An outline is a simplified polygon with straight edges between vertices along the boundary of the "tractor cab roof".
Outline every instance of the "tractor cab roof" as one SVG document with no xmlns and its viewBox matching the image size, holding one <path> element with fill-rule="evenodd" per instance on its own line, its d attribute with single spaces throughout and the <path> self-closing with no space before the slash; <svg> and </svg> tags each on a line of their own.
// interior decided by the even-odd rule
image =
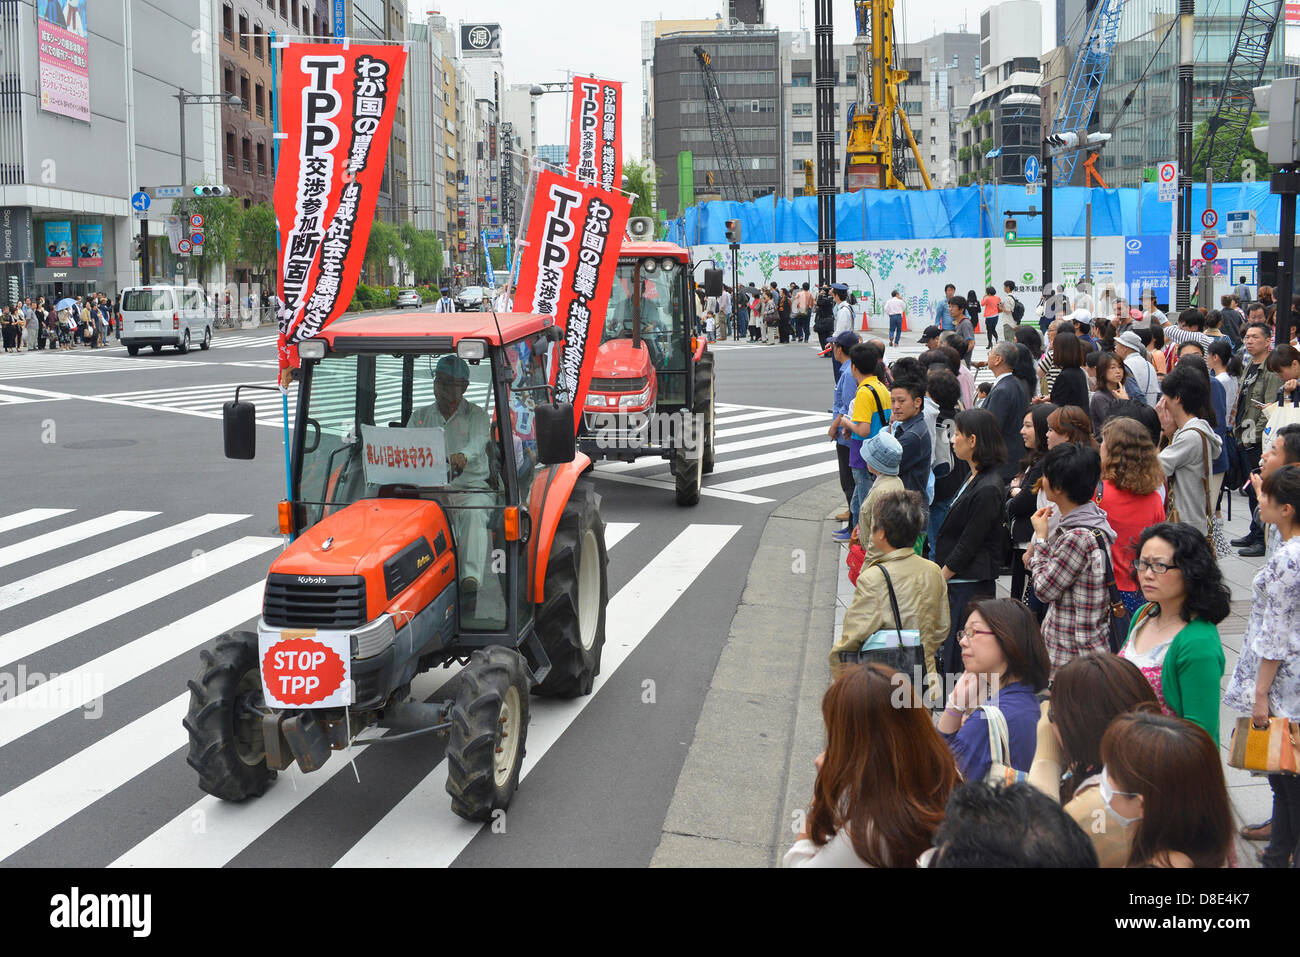
<svg viewBox="0 0 1300 957">
<path fill-rule="evenodd" d="M 663 241 L 626 241 L 620 247 L 619 254 L 621 258 L 655 258 L 670 257 L 686 263 L 689 259 L 689 254 L 687 250 L 677 244 Z"/>
<path fill-rule="evenodd" d="M 464 338 L 485 340 L 491 345 L 501 345 L 516 342 L 554 324 L 551 316 L 523 313 L 461 313 L 404 312 L 341 319 L 327 326 L 317 337 L 327 339 L 331 348 L 343 351 L 364 350 L 382 345 L 392 345 L 395 350 L 445 349 Z"/>
</svg>

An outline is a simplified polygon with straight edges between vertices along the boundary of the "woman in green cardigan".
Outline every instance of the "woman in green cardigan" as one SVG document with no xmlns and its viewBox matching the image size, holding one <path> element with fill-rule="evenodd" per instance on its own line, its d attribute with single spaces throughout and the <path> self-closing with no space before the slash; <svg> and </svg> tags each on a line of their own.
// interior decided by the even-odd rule
<svg viewBox="0 0 1300 957">
<path fill-rule="evenodd" d="M 1185 523 L 1161 523 L 1145 529 L 1139 538 L 1133 571 L 1147 603 L 1138 610 L 1120 654 L 1139 668 L 1151 684 L 1164 712 L 1198 724 L 1219 744 L 1220 687 L 1225 668 L 1225 658 L 1217 626 L 1230 613 L 1230 589 L 1225 585 L 1210 542 L 1198 531 Z"/>
</svg>

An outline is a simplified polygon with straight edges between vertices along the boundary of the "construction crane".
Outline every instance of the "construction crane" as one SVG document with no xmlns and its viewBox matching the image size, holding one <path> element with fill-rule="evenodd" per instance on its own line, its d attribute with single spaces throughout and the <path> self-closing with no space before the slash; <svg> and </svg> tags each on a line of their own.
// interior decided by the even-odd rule
<svg viewBox="0 0 1300 957">
<path fill-rule="evenodd" d="M 1086 130 L 1098 101 L 1117 38 L 1123 0 L 1100 0 L 1091 17 L 1086 33 L 1081 41 L 1048 135 L 1078 133 Z M 1053 161 L 1053 180 L 1062 185 L 1069 185 L 1079 158 L 1079 150 L 1058 154 Z M 1080 135 L 1079 146 L 1085 145 L 1085 137 Z M 1095 164 L 1090 171 L 1096 175 Z"/>
<path fill-rule="evenodd" d="M 1246 0 L 1235 43 L 1232 49 L 1216 109 L 1207 122 L 1207 133 L 1193 161 L 1193 166 L 1205 159 L 1207 165 L 1220 166 L 1220 161 L 1208 162 L 1213 153 L 1216 137 L 1222 136 L 1230 145 L 1226 164 L 1222 164 L 1224 176 L 1229 176 L 1254 107 L 1253 88 L 1261 83 L 1273 37 L 1284 7 L 1283 0 Z"/>
<path fill-rule="evenodd" d="M 747 186 L 737 141 L 736 134 L 711 65 L 711 55 L 702 47 L 698 46 L 692 49 L 699 63 L 705 93 L 708 123 L 722 182 L 722 199 L 746 202 L 752 198 Z"/>
<path fill-rule="evenodd" d="M 805 159 L 803 163 L 804 181 L 803 196 L 812 196 L 816 195 L 816 188 L 814 180 L 814 169 L 812 160 Z"/>
<path fill-rule="evenodd" d="M 857 31 L 855 43 L 858 52 L 857 100 L 849 109 L 846 166 L 846 190 L 853 191 L 864 188 L 906 189 L 906 157 L 910 148 L 926 190 L 932 187 L 925 164 L 899 100 L 899 88 L 909 77 L 908 71 L 896 68 L 894 38 L 894 0 L 855 0 Z"/>
</svg>

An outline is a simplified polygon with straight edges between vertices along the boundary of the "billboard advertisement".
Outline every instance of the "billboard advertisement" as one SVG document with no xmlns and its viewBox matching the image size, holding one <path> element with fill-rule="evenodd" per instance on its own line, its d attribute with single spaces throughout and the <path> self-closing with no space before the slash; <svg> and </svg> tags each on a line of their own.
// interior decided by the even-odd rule
<svg viewBox="0 0 1300 957">
<path fill-rule="evenodd" d="M 48 221 L 43 224 L 43 233 L 45 253 L 45 266 L 50 267 L 71 267 L 73 263 L 72 252 L 73 248 L 71 223 L 67 221 Z"/>
<path fill-rule="evenodd" d="M 90 94 L 86 10 L 87 0 L 38 0 L 37 26 L 40 106 L 42 110 L 90 122 Z"/>
<path fill-rule="evenodd" d="M 33 260 L 32 216 L 30 208 L 24 207 L 5 206 L 0 208 L 0 262 L 25 262 Z"/>
<path fill-rule="evenodd" d="M 461 24 L 461 56 L 501 56 L 501 29 L 498 23 Z"/>
<path fill-rule="evenodd" d="M 103 267 L 103 225 L 78 225 L 76 229 L 77 239 L 77 267 Z"/>
<path fill-rule="evenodd" d="M 1140 289 L 1150 289 L 1154 291 L 1157 302 L 1169 302 L 1170 284 L 1169 255 L 1169 242 L 1167 236 L 1127 236 L 1125 240 L 1124 275 L 1126 283 L 1131 286 L 1137 284 Z"/>
</svg>

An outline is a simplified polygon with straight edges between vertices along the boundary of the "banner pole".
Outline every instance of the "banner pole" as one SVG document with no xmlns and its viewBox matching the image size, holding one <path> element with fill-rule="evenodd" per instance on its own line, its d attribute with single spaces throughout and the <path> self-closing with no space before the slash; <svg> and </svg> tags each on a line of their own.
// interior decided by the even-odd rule
<svg viewBox="0 0 1300 957">
<path fill-rule="evenodd" d="M 525 181 L 524 194 L 518 222 L 515 243 L 515 260 L 511 284 L 517 281 L 521 262 L 527 251 L 526 232 L 531 216 L 539 171 L 537 163 L 532 155 L 527 154 L 528 168 Z M 517 304 L 515 310 L 532 312 L 533 302 L 528 302 L 526 311 Z"/>
<path fill-rule="evenodd" d="M 271 29 L 269 46 L 272 88 L 271 99 L 275 106 L 273 121 L 273 183 L 277 177 L 280 151 L 280 123 L 279 74 L 280 58 L 278 54 L 275 31 Z M 285 470 L 285 490 L 286 500 L 292 502 L 292 489 L 288 395 L 288 387 L 281 384 L 283 428 L 283 447 Z M 279 301 L 279 279 L 281 264 L 281 236 L 278 215 L 276 221 L 276 263 L 275 300 Z M 277 309 L 276 321 L 278 329 L 280 321 L 279 309 Z"/>
</svg>

